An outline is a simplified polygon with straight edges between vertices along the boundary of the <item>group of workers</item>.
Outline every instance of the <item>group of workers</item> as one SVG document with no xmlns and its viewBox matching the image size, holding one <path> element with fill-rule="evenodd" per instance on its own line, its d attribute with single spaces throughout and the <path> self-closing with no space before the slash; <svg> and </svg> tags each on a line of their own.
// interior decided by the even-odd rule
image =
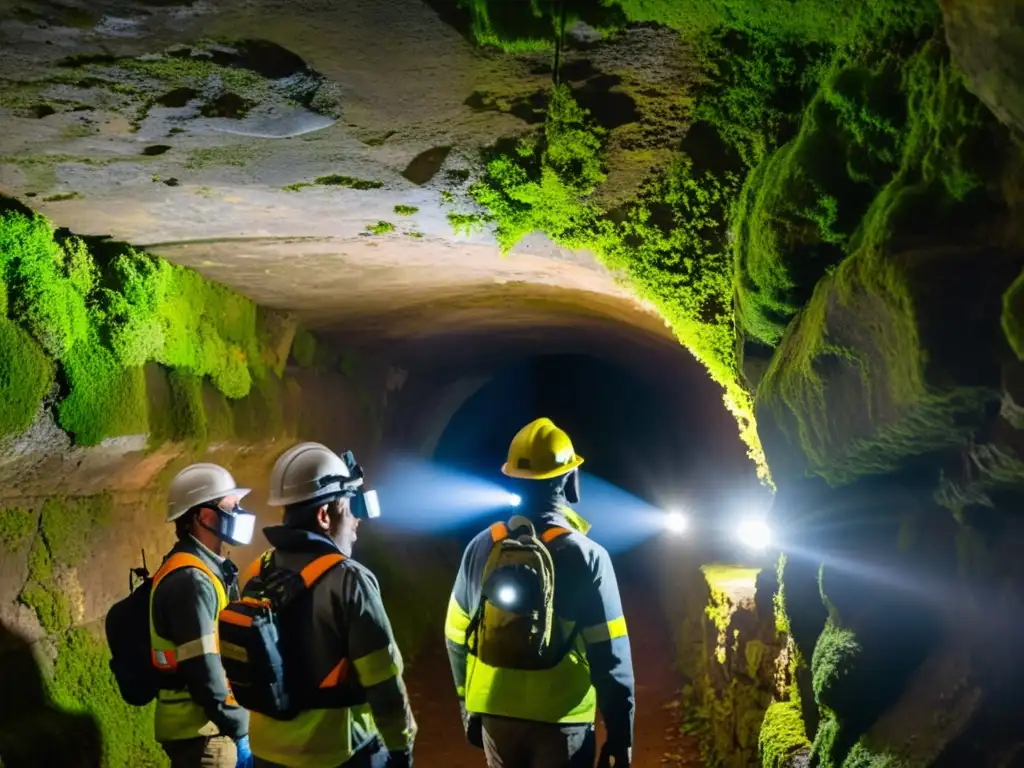
<svg viewBox="0 0 1024 768">
<path fill-rule="evenodd" d="M 282 524 L 263 529 L 271 548 L 241 572 L 222 553 L 225 546 L 248 544 L 257 518 L 240 504 L 248 489 L 239 487 L 228 470 L 206 462 L 182 470 L 170 484 L 167 521 L 174 523 L 178 540 L 152 579 L 149 608 L 152 660 L 160 679 L 155 712 L 155 735 L 175 768 L 367 768 L 411 766 L 417 728 L 404 682 L 402 658 L 374 574 L 351 557 L 360 523 L 379 514 L 375 493 L 364 488 L 362 470 L 350 452 L 339 455 L 319 443 L 302 443 L 284 452 L 272 469 L 268 505 L 283 508 Z M 522 480 L 522 501 L 516 515 L 484 530 L 467 546 L 452 590 L 445 625 L 446 644 L 467 741 L 483 750 L 489 768 L 592 768 L 597 757 L 595 719 L 600 708 L 608 733 L 597 764 L 603 768 L 626 768 L 631 764 L 635 690 L 630 649 L 615 575 L 607 551 L 586 536 L 589 525 L 571 506 L 579 502 L 579 457 L 566 433 L 544 417 L 525 426 L 511 442 L 503 474 Z"/>
</svg>

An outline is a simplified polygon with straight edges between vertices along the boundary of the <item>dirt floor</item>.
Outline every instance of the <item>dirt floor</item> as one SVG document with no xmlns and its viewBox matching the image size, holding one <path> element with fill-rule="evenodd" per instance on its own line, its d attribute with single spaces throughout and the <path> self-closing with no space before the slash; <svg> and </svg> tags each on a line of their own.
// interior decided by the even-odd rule
<svg viewBox="0 0 1024 768">
<path fill-rule="evenodd" d="M 636 685 L 637 708 L 633 765 L 637 768 L 654 768 L 662 766 L 697 768 L 703 766 L 695 738 L 681 734 L 682 711 L 678 704 L 681 684 L 673 670 L 674 651 L 669 631 L 656 606 L 626 590 L 623 595 L 632 644 Z M 480 768 L 485 765 L 483 753 L 466 744 L 461 728 L 458 705 L 451 679 L 447 658 L 441 646 L 436 652 L 421 657 L 410 671 L 407 680 L 419 729 L 415 752 L 416 763 L 427 768 Z M 603 729 L 599 727 L 599 744 L 604 741 Z"/>
</svg>

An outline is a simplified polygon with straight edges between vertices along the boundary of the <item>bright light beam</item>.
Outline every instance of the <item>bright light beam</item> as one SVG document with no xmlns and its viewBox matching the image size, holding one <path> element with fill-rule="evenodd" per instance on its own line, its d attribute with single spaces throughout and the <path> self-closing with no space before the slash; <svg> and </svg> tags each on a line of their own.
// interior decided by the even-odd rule
<svg viewBox="0 0 1024 768">
<path fill-rule="evenodd" d="M 741 543 L 748 548 L 757 551 L 763 551 L 770 546 L 772 539 L 772 531 L 765 520 L 758 518 L 745 518 L 738 523 L 736 530 L 736 536 Z"/>
<path fill-rule="evenodd" d="M 689 529 L 689 519 L 681 512 L 672 510 L 665 513 L 663 524 L 667 532 L 677 535 L 682 535 Z"/>
<path fill-rule="evenodd" d="M 507 518 L 514 494 L 500 484 L 500 474 L 493 479 L 415 457 L 399 456 L 389 458 L 379 475 L 371 478 L 372 487 L 379 491 L 381 507 L 380 525 L 413 532 L 440 534 L 486 519 L 488 523 Z"/>
<path fill-rule="evenodd" d="M 509 493 L 507 497 L 507 501 L 509 506 L 514 508 L 519 507 L 522 502 L 522 499 L 520 495 L 513 493 Z"/>
</svg>

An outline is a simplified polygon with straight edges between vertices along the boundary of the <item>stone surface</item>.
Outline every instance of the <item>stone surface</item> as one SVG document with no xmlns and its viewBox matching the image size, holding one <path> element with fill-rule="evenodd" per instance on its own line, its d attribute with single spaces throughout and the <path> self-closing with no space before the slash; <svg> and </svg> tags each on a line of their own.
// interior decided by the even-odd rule
<svg viewBox="0 0 1024 768">
<path fill-rule="evenodd" d="M 106 0 L 98 4 L 59 5 L 42 2 L 0 9 L 0 46 L 5 78 L 0 106 L 4 137 L 0 160 L 0 192 L 16 196 L 72 231 L 126 240 L 227 283 L 268 307 L 294 311 L 303 322 L 352 332 L 357 322 L 372 336 L 405 334 L 411 326 L 505 326 L 586 325 L 595 314 L 667 337 L 663 324 L 587 254 L 571 254 L 541 238 L 531 238 L 502 260 L 489 233 L 454 236 L 446 214 L 473 211 L 465 182 L 449 172 L 478 168 L 478 150 L 500 138 L 526 134 L 544 117 L 536 105 L 552 76 L 547 54 L 511 56 L 481 50 L 421 0 L 308 0 L 172 4 Z M 646 27 L 567 53 L 564 75 L 584 103 L 611 124 L 608 188 L 626 195 L 677 146 L 686 126 L 687 88 L 694 66 L 677 33 Z M 314 182 L 331 176 L 369 182 L 369 189 Z M 379 220 L 398 226 L 391 235 L 369 237 L 365 229 Z M 556 307 L 546 303 L 554 287 L 567 290 Z M 394 214 L 396 204 L 419 208 L 411 217 Z"/>
<path fill-rule="evenodd" d="M 999 359 L 1005 347 L 999 326 L 1002 292 L 1014 278 L 1022 255 L 1016 251 L 939 247 L 900 254 L 856 253 L 819 284 L 810 303 L 790 327 L 758 389 L 758 419 L 769 460 L 777 476 L 800 476 L 806 471 L 819 474 L 837 486 L 861 477 L 894 471 L 909 458 L 963 445 L 986 420 L 985 406 L 998 401 Z M 984 271 L 975 268 L 980 258 L 989 265 Z"/>
<path fill-rule="evenodd" d="M 1007 125 L 1024 133 L 1024 30 L 1024 0 L 942 0 L 947 39 L 956 61 L 965 74 L 968 87 Z"/>
</svg>

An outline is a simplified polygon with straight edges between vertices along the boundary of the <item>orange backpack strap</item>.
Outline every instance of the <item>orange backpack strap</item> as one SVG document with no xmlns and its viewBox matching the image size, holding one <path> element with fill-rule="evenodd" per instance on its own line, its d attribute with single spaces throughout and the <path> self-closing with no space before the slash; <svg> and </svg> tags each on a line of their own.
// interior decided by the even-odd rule
<svg viewBox="0 0 1024 768">
<path fill-rule="evenodd" d="M 199 557 L 183 552 L 177 552 L 170 556 L 161 566 L 154 576 L 152 589 L 155 590 L 164 577 L 177 570 L 188 567 L 193 567 L 197 568 L 206 574 L 209 578 L 215 582 L 214 586 L 221 581 L 206 564 Z"/>
<path fill-rule="evenodd" d="M 545 544 L 549 544 L 560 537 L 571 533 L 571 530 L 567 528 L 555 526 L 548 529 L 542 533 L 540 537 Z"/>
<path fill-rule="evenodd" d="M 346 559 L 344 555 L 336 553 L 321 556 L 314 560 L 301 570 L 300 574 L 307 588 L 311 588 L 319 578 L 336 565 L 342 562 Z"/>
<path fill-rule="evenodd" d="M 508 529 L 506 524 L 502 522 L 497 522 L 490 526 L 490 533 L 493 543 L 497 543 L 508 537 Z"/>
</svg>

